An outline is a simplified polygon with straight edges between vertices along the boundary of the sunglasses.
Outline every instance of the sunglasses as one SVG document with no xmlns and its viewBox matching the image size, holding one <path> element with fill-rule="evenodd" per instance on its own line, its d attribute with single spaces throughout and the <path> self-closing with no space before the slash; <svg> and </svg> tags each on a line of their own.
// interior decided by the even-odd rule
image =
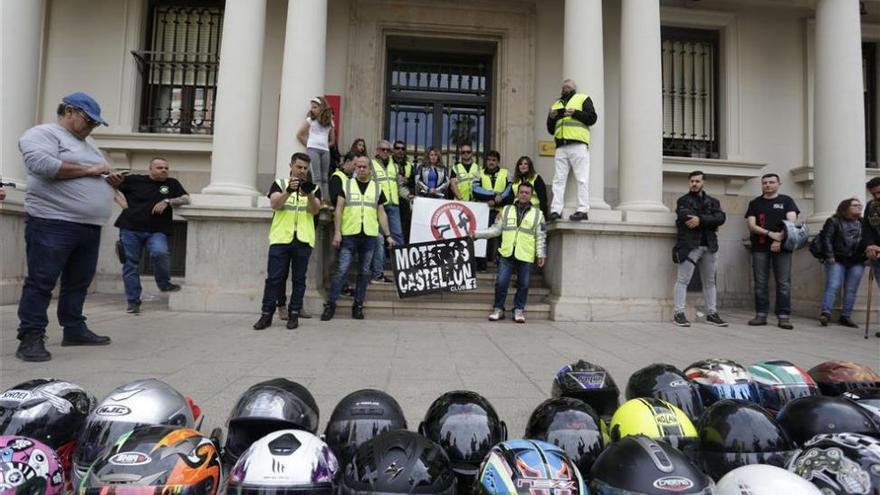
<svg viewBox="0 0 880 495">
<path fill-rule="evenodd" d="M 391 148 L 384 147 L 382 148 L 378 148 L 378 151 L 383 151 L 388 152 L 386 151 L 391 151 Z"/>
<path fill-rule="evenodd" d="M 100 125 L 100 122 L 97 121 L 88 116 L 84 111 L 78 108 L 73 107 L 83 118 L 87 124 L 91 127 L 96 127 Z"/>
<path fill-rule="evenodd" d="M 404 147 L 400 147 L 398 146 L 393 148 L 396 151 L 402 151 L 406 149 Z"/>
<path fill-rule="evenodd" d="M 472 151 L 470 150 L 462 150 L 461 153 L 464 154 L 472 154 Z"/>
</svg>

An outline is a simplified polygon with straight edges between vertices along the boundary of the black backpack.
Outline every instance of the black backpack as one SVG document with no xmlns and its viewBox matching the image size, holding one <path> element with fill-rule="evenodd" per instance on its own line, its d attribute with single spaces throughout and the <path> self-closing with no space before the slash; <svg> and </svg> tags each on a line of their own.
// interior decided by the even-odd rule
<svg viewBox="0 0 880 495">
<path fill-rule="evenodd" d="M 826 257 L 825 253 L 823 251 L 823 241 L 825 234 L 825 230 L 824 225 L 819 233 L 810 241 L 808 247 L 809 251 L 813 257 L 821 261 L 824 261 Z"/>
</svg>

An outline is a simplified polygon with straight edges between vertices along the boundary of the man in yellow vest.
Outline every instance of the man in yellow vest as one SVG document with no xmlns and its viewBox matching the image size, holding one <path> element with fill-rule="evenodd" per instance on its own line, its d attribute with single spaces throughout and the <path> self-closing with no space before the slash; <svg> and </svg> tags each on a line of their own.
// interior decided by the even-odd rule
<svg viewBox="0 0 880 495">
<path fill-rule="evenodd" d="M 472 185 L 473 201 L 486 202 L 490 208 L 489 227 L 494 224 L 497 214 L 501 209 L 503 204 L 508 201 L 512 193 L 511 179 L 507 169 L 500 167 L 501 158 L 499 151 L 491 150 L 486 153 L 484 164 L 479 174 L 474 178 Z M 476 258 L 477 271 L 485 271 L 487 267 L 487 258 Z M 491 238 L 487 244 L 487 257 L 491 257 L 495 249 L 495 240 Z"/>
<path fill-rule="evenodd" d="M 480 175 L 480 166 L 474 156 L 472 145 L 465 143 L 460 148 L 460 161 L 455 164 L 451 172 L 451 189 L 456 200 L 463 201 L 473 201 L 473 183 Z"/>
<path fill-rule="evenodd" d="M 397 165 L 390 157 L 392 149 L 391 142 L 382 139 L 377 145 L 376 155 L 372 162 L 373 178 L 380 187 L 388 203 L 384 204 L 390 231 L 386 229 L 382 230 L 383 236 L 389 233 L 397 244 L 403 244 L 402 228 L 399 205 L 400 201 L 398 178 L 399 172 Z M 384 270 L 385 254 L 383 238 L 377 237 L 377 245 L 374 251 L 372 265 L 372 281 L 378 283 L 391 283 L 391 279 L 384 276 Z"/>
<path fill-rule="evenodd" d="M 355 176 L 347 181 L 343 190 L 337 199 L 334 227 L 333 247 L 339 248 L 337 271 L 333 275 L 330 292 L 321 317 L 322 322 L 331 320 L 335 314 L 336 304 L 355 254 L 359 256 L 356 286 L 351 316 L 355 319 L 364 319 L 363 305 L 371 271 L 371 265 L 374 250 L 380 237 L 380 226 L 383 232 L 390 232 L 384 206 L 387 202 L 383 189 L 373 177 L 369 158 L 361 155 L 355 159 Z M 390 248 L 397 244 L 391 235 L 384 235 L 384 240 Z"/>
<path fill-rule="evenodd" d="M 494 225 L 488 229 L 471 233 L 476 238 L 489 238 L 501 236 L 501 245 L 498 251 L 498 271 L 496 276 L 494 308 L 488 319 L 492 321 L 504 320 L 505 304 L 512 274 L 517 273 L 517 289 L 514 299 L 514 322 L 525 323 L 524 311 L 527 300 L 532 268 L 534 264 L 543 268 L 546 258 L 546 235 L 544 218 L 540 209 L 531 204 L 531 197 L 534 192 L 531 183 L 523 182 L 519 187 L 516 199 L 513 204 L 505 206 L 498 215 Z"/>
<path fill-rule="evenodd" d="M 306 275 L 309 259 L 315 244 L 315 226 L 314 217 L 321 208 L 320 190 L 312 183 L 307 180 L 309 170 L 310 158 L 306 153 L 293 153 L 290 164 L 290 175 L 288 179 L 279 179 L 273 182 L 268 195 L 274 214 L 269 233 L 269 247 L 267 271 L 260 318 L 253 326 L 254 330 L 262 330 L 272 325 L 272 317 L 279 297 L 284 289 L 283 285 L 292 264 L 292 290 L 288 310 L 287 329 L 296 329 L 299 324 L 299 314 L 302 308 L 306 284 Z"/>
<path fill-rule="evenodd" d="M 550 209 L 549 221 L 554 221 L 561 218 L 564 205 L 564 196 L 569 170 L 573 171 L 577 185 L 577 210 L 568 218 L 573 221 L 587 220 L 589 211 L 590 135 L 589 127 L 596 122 L 597 116 L 592 100 L 585 93 L 577 93 L 577 85 L 573 80 L 567 79 L 563 82 L 561 97 L 551 105 L 546 124 L 548 132 L 554 136 L 556 149 L 555 154 L 555 169 L 552 185 L 553 196 Z"/>
</svg>

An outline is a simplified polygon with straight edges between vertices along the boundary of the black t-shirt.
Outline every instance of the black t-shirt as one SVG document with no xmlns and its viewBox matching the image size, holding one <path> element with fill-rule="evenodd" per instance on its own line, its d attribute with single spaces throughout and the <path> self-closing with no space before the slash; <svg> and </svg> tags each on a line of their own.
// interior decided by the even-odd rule
<svg viewBox="0 0 880 495">
<path fill-rule="evenodd" d="M 329 191 L 330 204 L 335 208 L 337 203 L 337 199 L 342 191 L 344 186 L 342 180 L 339 176 L 335 175 L 331 175 L 328 185 Z"/>
<path fill-rule="evenodd" d="M 273 182 L 267 195 L 271 200 L 271 195 L 274 193 L 282 193 L 286 192 L 281 189 L 277 181 L 273 181 Z M 321 199 L 321 189 L 316 187 L 314 191 L 313 190 L 314 195 L 317 199 Z"/>
<path fill-rule="evenodd" d="M 155 181 L 148 175 L 127 175 L 118 189 L 125 197 L 129 207 L 124 209 L 115 223 L 115 227 L 148 232 L 160 232 L 171 235 L 173 214 L 169 205 L 160 216 L 152 213 L 154 206 L 165 199 L 172 199 L 188 194 L 182 186 L 175 178 L 169 178 L 164 181 Z"/>
<path fill-rule="evenodd" d="M 363 182 L 356 180 L 357 184 L 359 187 L 361 194 L 365 194 L 369 182 Z M 378 205 L 385 205 L 387 202 L 384 192 L 380 189 L 379 194 L 379 198 Z M 345 198 L 345 191 L 344 186 L 339 192 L 339 197 Z M 362 231 L 357 235 L 365 235 L 362 226 Z"/>
<path fill-rule="evenodd" d="M 783 220 L 785 220 L 788 212 L 800 213 L 793 199 L 786 195 L 780 194 L 772 199 L 766 199 L 762 195 L 750 201 L 745 216 L 747 218 L 753 216 L 756 218 L 756 224 L 760 227 L 772 232 L 779 232 L 783 230 Z M 762 252 L 769 251 L 772 241 L 769 237 L 752 233 L 751 236 L 751 248 L 753 252 Z"/>
</svg>

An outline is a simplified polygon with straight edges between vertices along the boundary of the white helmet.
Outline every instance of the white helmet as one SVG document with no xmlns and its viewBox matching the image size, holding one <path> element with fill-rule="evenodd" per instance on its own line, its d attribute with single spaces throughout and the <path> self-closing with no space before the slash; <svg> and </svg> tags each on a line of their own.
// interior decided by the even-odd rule
<svg viewBox="0 0 880 495">
<path fill-rule="evenodd" d="M 249 493 L 283 493 L 305 491 L 311 494 L 322 494 L 331 495 L 334 491 L 334 484 L 338 470 L 338 462 L 326 443 L 311 433 L 300 430 L 287 429 L 273 432 L 253 443 L 237 461 L 226 480 L 226 494 L 233 495 Z"/>
<path fill-rule="evenodd" d="M 770 465 L 754 464 L 739 467 L 729 472 L 721 478 L 716 487 L 716 495 L 775 495 L 779 494 L 794 495 L 822 495 L 821 491 L 814 485 L 808 481 L 782 468 Z"/>
</svg>

